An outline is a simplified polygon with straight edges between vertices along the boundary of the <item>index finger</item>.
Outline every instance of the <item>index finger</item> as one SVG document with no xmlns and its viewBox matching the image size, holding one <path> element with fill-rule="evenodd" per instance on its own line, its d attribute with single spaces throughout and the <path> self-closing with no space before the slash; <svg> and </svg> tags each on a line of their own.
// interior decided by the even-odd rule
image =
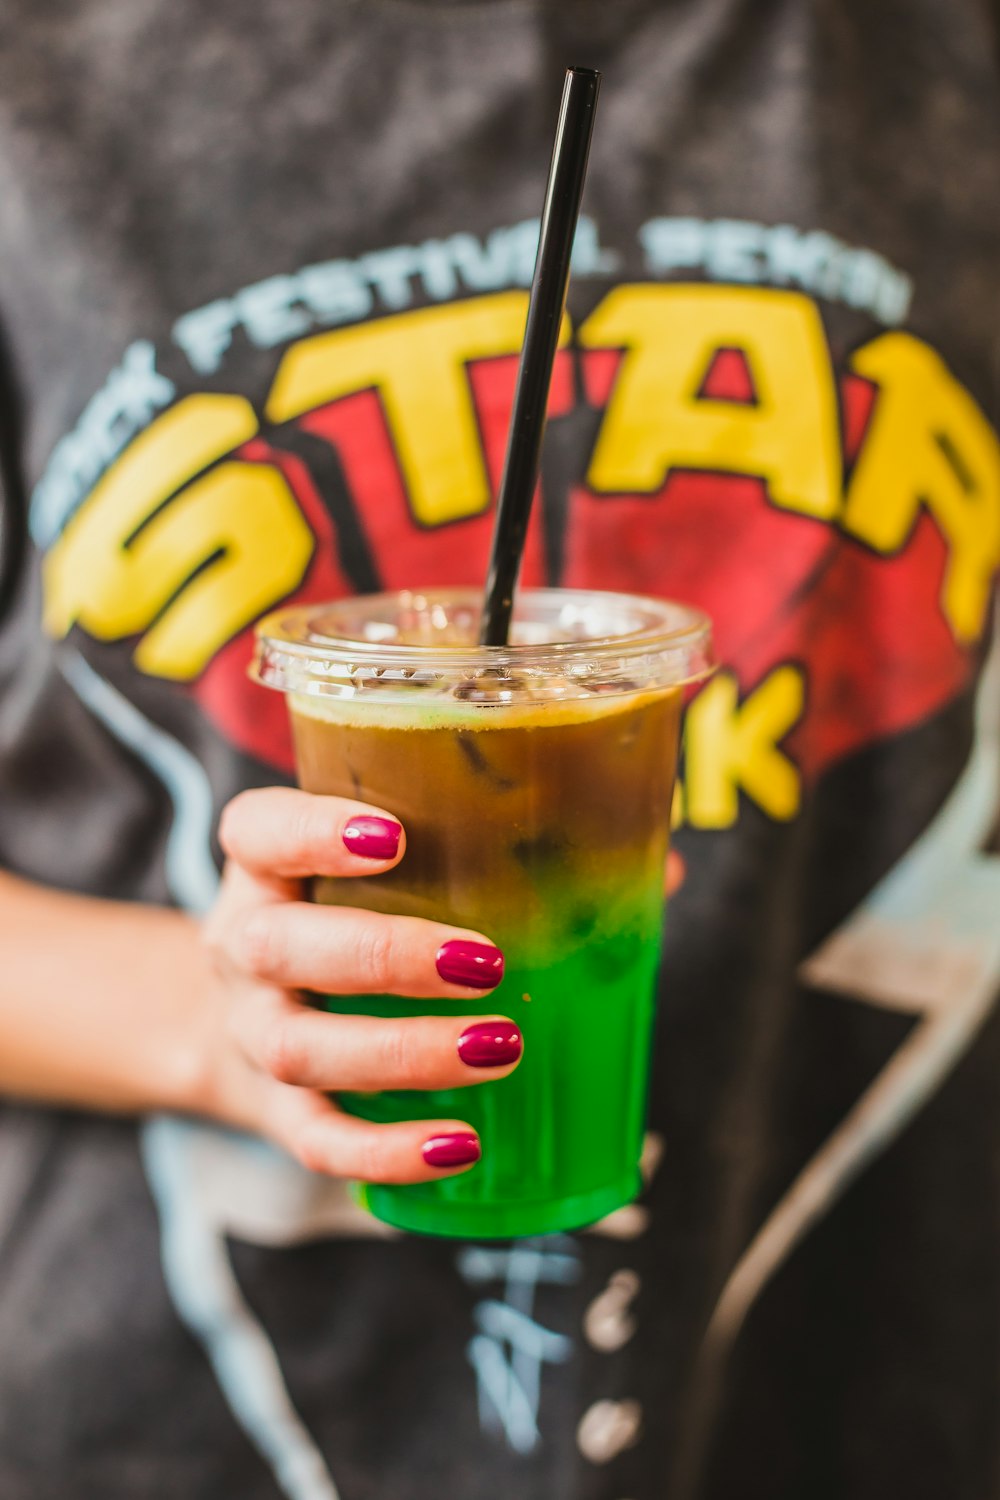
<svg viewBox="0 0 1000 1500">
<path fill-rule="evenodd" d="M 355 876 L 385 872 L 399 862 L 405 851 L 405 833 L 398 819 L 386 810 L 353 800 L 313 794 L 292 788 L 274 787 L 241 792 L 223 810 L 218 834 L 224 852 L 243 868 L 256 875 L 294 879 L 312 876 Z"/>
</svg>

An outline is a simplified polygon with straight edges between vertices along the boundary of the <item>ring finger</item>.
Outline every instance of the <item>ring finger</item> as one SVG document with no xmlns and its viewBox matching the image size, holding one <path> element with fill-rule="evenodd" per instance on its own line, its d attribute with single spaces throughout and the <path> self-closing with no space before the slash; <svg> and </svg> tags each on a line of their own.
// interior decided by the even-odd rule
<svg viewBox="0 0 1000 1500">
<path fill-rule="evenodd" d="M 524 1048 L 520 1029 L 505 1017 L 420 1017 L 385 1019 L 362 1015 L 328 1015 L 284 998 L 275 1006 L 266 1003 L 248 1024 L 244 1046 L 255 1063 L 283 1083 L 321 1091 L 401 1089 L 430 1090 L 465 1086 L 507 1075 L 519 1063 Z"/>
</svg>

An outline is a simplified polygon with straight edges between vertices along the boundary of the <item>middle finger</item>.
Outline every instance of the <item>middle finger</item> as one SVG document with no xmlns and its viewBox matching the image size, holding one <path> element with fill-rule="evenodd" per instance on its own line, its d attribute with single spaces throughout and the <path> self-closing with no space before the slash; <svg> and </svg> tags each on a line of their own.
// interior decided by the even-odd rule
<svg viewBox="0 0 1000 1500">
<path fill-rule="evenodd" d="M 418 918 L 385 915 L 364 910 L 292 902 L 258 906 L 240 918 L 223 943 L 236 966 L 257 979 L 288 988 L 351 994 L 389 993 L 419 998 L 464 998 L 496 988 L 503 976 L 503 954 L 481 934 Z"/>
</svg>

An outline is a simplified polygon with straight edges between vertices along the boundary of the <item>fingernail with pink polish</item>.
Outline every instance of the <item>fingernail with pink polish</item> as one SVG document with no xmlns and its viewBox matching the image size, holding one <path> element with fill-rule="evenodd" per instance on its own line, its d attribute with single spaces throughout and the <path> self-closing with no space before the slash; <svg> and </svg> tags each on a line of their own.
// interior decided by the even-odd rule
<svg viewBox="0 0 1000 1500">
<path fill-rule="evenodd" d="M 477 1136 L 470 1132 L 458 1132 L 433 1137 L 424 1143 L 422 1150 L 423 1158 L 429 1166 L 437 1168 L 451 1168 L 469 1165 L 481 1159 L 481 1148 Z"/>
<path fill-rule="evenodd" d="M 503 1067 L 520 1059 L 523 1048 L 522 1036 L 518 1028 L 510 1021 L 482 1021 L 468 1026 L 458 1039 L 457 1049 L 462 1062 L 471 1067 L 478 1068 Z"/>
<path fill-rule="evenodd" d="M 342 837 L 344 844 L 351 853 L 361 857 L 376 860 L 394 859 L 398 852 L 402 829 L 401 825 L 394 820 L 376 816 L 360 815 L 351 818 L 343 830 Z"/>
<path fill-rule="evenodd" d="M 447 982 L 472 988 L 486 990 L 494 988 L 503 979 L 504 961 L 502 951 L 491 945 L 455 938 L 444 943 L 437 952 L 435 961 L 438 975 Z"/>
</svg>

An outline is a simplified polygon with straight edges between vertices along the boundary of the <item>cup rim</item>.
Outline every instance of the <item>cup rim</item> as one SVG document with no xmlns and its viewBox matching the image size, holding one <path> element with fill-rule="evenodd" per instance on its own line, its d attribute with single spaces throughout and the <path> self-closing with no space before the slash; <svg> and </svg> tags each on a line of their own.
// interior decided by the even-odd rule
<svg viewBox="0 0 1000 1500">
<path fill-rule="evenodd" d="M 445 603 L 478 614 L 483 594 L 478 588 L 437 586 L 346 596 L 342 599 L 292 605 L 271 612 L 256 625 L 256 647 L 249 674 L 261 684 L 283 691 L 312 694 L 341 693 L 348 681 L 433 670 L 454 678 L 515 671 L 546 676 L 585 671 L 596 663 L 609 673 L 618 668 L 624 677 L 630 664 L 656 661 L 659 684 L 680 686 L 706 677 L 714 667 L 711 621 L 703 611 L 678 601 L 606 590 L 546 588 L 520 590 L 515 598 L 514 625 L 531 612 L 592 608 L 596 600 L 609 614 L 631 614 L 636 627 L 620 633 L 496 646 L 402 643 L 391 638 L 367 639 L 353 635 L 328 635 L 314 628 L 326 615 L 360 609 L 373 620 L 407 608 L 425 611 Z"/>
</svg>

